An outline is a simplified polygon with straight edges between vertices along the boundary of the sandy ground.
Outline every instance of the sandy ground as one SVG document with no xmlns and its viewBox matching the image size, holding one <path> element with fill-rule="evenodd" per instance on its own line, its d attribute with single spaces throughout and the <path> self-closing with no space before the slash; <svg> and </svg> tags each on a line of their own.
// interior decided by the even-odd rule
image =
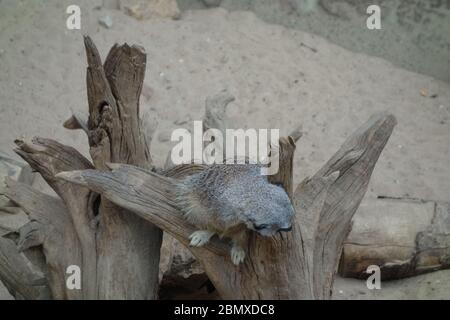
<svg viewBox="0 0 450 320">
<path fill-rule="evenodd" d="M 221 0 L 216 2 L 228 10 L 246 10 L 254 12 L 257 16 L 269 23 L 273 23 L 315 34 L 327 39 L 331 42 L 355 52 L 360 52 L 379 57 L 392 62 L 401 68 L 429 75 L 445 81 L 450 82 L 450 29 L 450 2 L 446 1 L 414 0 Z M 380 6 L 381 30 L 370 30 L 366 27 L 367 9 L 370 5 L 376 5 Z M 205 8 L 204 0 L 178 0 L 181 10 Z"/>
<path fill-rule="evenodd" d="M 450 299 L 448 287 L 448 282 L 450 278 L 450 270 L 444 270 L 399 280 L 381 282 L 380 289 L 368 289 L 366 282 L 354 279 L 344 278 L 339 277 L 335 280 L 333 292 L 333 300 L 351 300 L 355 299 L 362 300 L 397 300 L 401 299 L 416 300 L 420 300 L 424 299 L 435 300 Z"/>
<path fill-rule="evenodd" d="M 153 157 L 157 164 L 162 164 L 171 145 L 163 139 L 179 122 L 188 121 L 184 126 L 189 127 L 193 120 L 200 120 L 203 114 L 205 98 L 227 88 L 236 98 L 229 111 L 238 126 L 260 128 L 280 128 L 283 134 L 302 123 L 305 134 L 299 143 L 295 159 L 295 178 L 297 182 L 316 171 L 337 149 L 348 135 L 374 113 L 387 110 L 397 116 L 398 124 L 375 169 L 366 198 L 380 195 L 450 201 L 450 84 L 422 75 L 399 69 L 384 60 L 348 51 L 321 38 L 303 32 L 265 23 L 249 12 L 228 12 L 223 9 L 188 11 L 177 21 L 158 19 L 138 21 L 118 11 L 92 9 L 101 1 L 80 1 L 82 12 L 82 31 L 72 31 L 65 28 L 65 11 L 68 1 L 47 0 L 45 6 L 33 1 L 0 1 L 0 150 L 12 155 L 13 140 L 18 137 L 31 137 L 35 135 L 53 138 L 77 148 L 88 156 L 87 140 L 83 133 L 65 130 L 60 124 L 70 116 L 71 110 L 86 113 L 85 62 L 82 35 L 89 34 L 96 43 L 103 58 L 115 42 L 142 45 L 148 54 L 147 71 L 141 104 L 141 112 L 151 114 L 160 123 L 152 147 Z M 99 25 L 98 18 L 106 15 L 113 17 L 113 27 L 108 29 Z"/>
</svg>

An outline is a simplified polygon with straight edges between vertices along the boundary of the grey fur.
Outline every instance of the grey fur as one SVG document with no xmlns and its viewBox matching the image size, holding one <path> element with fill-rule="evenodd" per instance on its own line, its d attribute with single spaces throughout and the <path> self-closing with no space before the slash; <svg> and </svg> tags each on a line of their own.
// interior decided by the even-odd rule
<svg viewBox="0 0 450 320">
<path fill-rule="evenodd" d="M 244 224 L 250 229 L 254 230 L 265 236 L 270 236 L 281 230 L 288 230 L 291 226 L 291 222 L 294 212 L 292 205 L 284 189 L 269 182 L 266 176 L 260 174 L 260 166 L 249 164 L 218 164 L 211 166 L 199 173 L 188 177 L 181 181 L 177 190 L 177 201 L 184 213 L 186 219 L 201 229 L 208 229 L 213 230 L 220 234 L 225 234 L 228 229 Z"/>
</svg>

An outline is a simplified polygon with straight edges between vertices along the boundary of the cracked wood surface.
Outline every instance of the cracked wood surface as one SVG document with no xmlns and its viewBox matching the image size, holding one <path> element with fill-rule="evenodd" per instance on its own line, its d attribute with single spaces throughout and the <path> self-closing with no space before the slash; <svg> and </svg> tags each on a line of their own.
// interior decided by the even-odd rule
<svg viewBox="0 0 450 320">
<path fill-rule="evenodd" d="M 75 116 L 64 123 L 67 128 L 84 130 L 88 136 L 93 165 L 72 148 L 60 144 L 52 140 L 37 138 L 31 142 L 17 141 L 19 147 L 17 151 L 56 191 L 61 200 L 50 199 L 18 184 L 9 183 L 9 196 L 25 210 L 34 220 L 22 230 L 18 240 L 19 248 L 24 250 L 41 247 L 46 259 L 44 272 L 53 298 L 68 299 L 156 299 L 161 228 L 186 245 L 194 227 L 182 218 L 173 193 L 178 178 L 202 169 L 195 165 L 156 170 L 152 166 L 149 148 L 150 139 L 143 134 L 142 123 L 139 119 L 139 101 L 145 69 L 145 54 L 140 46 L 113 46 L 103 66 L 97 50 L 91 39 L 86 36 L 85 43 L 88 63 L 87 76 L 89 115 L 87 122 L 81 116 Z M 301 135 L 299 129 L 280 141 L 280 171 L 270 178 L 272 183 L 281 184 L 289 195 L 296 210 L 292 232 L 267 238 L 251 233 L 244 263 L 236 267 L 229 259 L 229 243 L 215 239 L 202 248 L 189 248 L 201 264 L 222 298 L 231 299 L 330 299 L 332 285 L 343 243 L 351 227 L 351 220 L 366 191 L 372 171 L 397 121 L 391 114 L 383 113 L 372 117 L 349 137 L 331 159 L 311 179 L 306 179 L 295 189 L 292 184 L 292 161 L 296 142 Z M 64 270 L 72 261 L 83 265 L 83 289 L 76 294 L 65 289 Z M 30 289 L 28 296 L 41 297 L 45 295 L 30 288 L 21 288 L 15 273 L 8 283 L 22 292 Z M 1 247 L 3 256 L 18 261 L 17 255 L 9 249 L 11 242 Z M 212 112 L 218 113 L 230 100 L 230 96 L 224 95 Z M 225 117 L 212 117 L 217 128 L 226 128 Z M 60 208 L 45 213 L 42 209 L 48 201 L 48 207 Z M 12 269 L 0 265 L 0 276 Z"/>
<path fill-rule="evenodd" d="M 396 123 L 395 118 L 388 114 L 380 114 L 373 117 L 350 137 L 330 160 L 313 177 L 302 182 L 294 192 L 293 201 L 297 212 L 292 232 L 286 235 L 279 235 L 269 238 L 264 238 L 253 233 L 250 240 L 247 256 L 243 264 L 236 268 L 227 257 L 224 244 L 214 241 L 201 248 L 189 248 L 202 265 L 221 296 L 226 299 L 294 299 L 298 298 L 315 299 L 329 299 L 331 292 L 332 284 L 343 242 L 351 227 L 351 219 L 365 193 L 372 170 Z M 111 164 L 112 172 L 103 172 L 88 170 L 60 173 L 59 178 L 84 186 L 102 194 L 113 202 L 134 212 L 168 232 L 184 244 L 188 243 L 188 235 L 196 229 L 183 219 L 174 201 L 172 191 L 175 180 L 131 166 Z M 288 156 L 281 155 L 280 159 L 291 159 L 293 152 Z M 281 163 L 279 168 L 291 168 Z M 289 178 L 290 173 L 281 175 Z"/>
</svg>

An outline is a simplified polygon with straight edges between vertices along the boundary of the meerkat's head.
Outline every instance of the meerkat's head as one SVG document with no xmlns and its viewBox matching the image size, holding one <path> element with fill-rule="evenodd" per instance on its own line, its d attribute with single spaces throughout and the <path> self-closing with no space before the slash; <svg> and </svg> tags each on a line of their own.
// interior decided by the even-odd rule
<svg viewBox="0 0 450 320">
<path fill-rule="evenodd" d="M 295 212 L 290 200 L 284 189 L 278 186 L 270 184 L 267 184 L 263 186 L 265 187 L 258 190 L 259 195 L 258 200 L 247 206 L 245 215 L 248 220 L 247 220 L 246 224 L 248 228 L 255 231 L 264 236 L 271 236 L 279 232 L 292 230 L 292 219 Z"/>
</svg>

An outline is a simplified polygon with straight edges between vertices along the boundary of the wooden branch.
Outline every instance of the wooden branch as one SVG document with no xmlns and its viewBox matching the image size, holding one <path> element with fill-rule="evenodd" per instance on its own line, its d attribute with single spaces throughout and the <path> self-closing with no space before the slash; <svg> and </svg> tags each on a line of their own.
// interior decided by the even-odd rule
<svg viewBox="0 0 450 320">
<path fill-rule="evenodd" d="M 29 217 L 31 221 L 37 221 L 45 225 L 52 225 L 58 233 L 63 231 L 67 222 L 70 219 L 65 204 L 59 199 L 41 192 L 24 183 L 17 182 L 11 179 L 7 179 L 6 182 L 5 195 L 24 210 L 24 211 Z"/>
<path fill-rule="evenodd" d="M 231 121 L 226 114 L 226 109 L 229 103 L 231 103 L 236 98 L 227 91 L 223 91 L 218 94 L 207 98 L 205 104 L 205 115 L 203 121 L 204 131 L 211 129 L 217 129 L 221 131 L 225 138 L 225 133 L 226 129 L 232 128 Z"/>
<path fill-rule="evenodd" d="M 75 243 L 66 245 L 74 247 L 74 253 L 79 254 L 79 250 L 82 250 L 83 258 L 79 265 L 87 276 L 83 278 L 83 297 L 87 299 L 95 297 L 96 293 L 96 281 L 92 278 L 96 273 L 96 249 L 93 245 L 95 241 L 95 231 L 97 220 L 94 203 L 98 196 L 86 188 L 81 188 L 73 184 L 63 183 L 59 180 L 55 179 L 55 175 L 61 171 L 85 169 L 90 169 L 94 166 L 75 149 L 61 144 L 53 140 L 36 137 L 29 143 L 21 140 L 15 140 L 18 147 L 15 151 L 37 171 L 39 172 L 65 203 L 65 220 L 59 225 L 54 225 L 58 233 L 68 229 L 77 232 L 70 237 Z M 77 261 L 79 257 L 67 258 L 62 257 L 60 262 L 53 261 L 60 267 L 59 273 L 64 274 L 67 266 L 66 261 Z M 57 297 L 71 297 L 73 292 L 57 293 Z M 61 244 L 56 241 L 49 244 L 60 248 Z M 58 248 L 46 248 L 50 253 Z M 51 222 L 46 220 L 41 223 L 45 225 Z M 58 277 L 57 281 L 65 278 Z M 60 290 L 68 291 L 61 287 Z M 53 259 L 58 259 L 57 255 Z M 67 253 L 72 252 L 68 249 Z"/>
<path fill-rule="evenodd" d="M 226 255 L 227 247 L 222 243 L 214 241 L 202 248 L 190 248 L 223 298 L 248 299 L 288 299 L 304 298 L 325 299 L 330 297 L 332 283 L 343 241 L 349 230 L 351 218 L 356 210 L 366 190 L 370 175 L 379 156 L 390 135 L 395 124 L 395 119 L 392 115 L 382 114 L 373 117 L 350 137 L 332 159 L 313 177 L 304 181 L 296 190 L 294 197 L 294 203 L 297 213 L 292 233 L 265 238 L 252 232 L 245 262 L 238 267 L 233 266 Z M 113 165 L 113 172 L 100 172 L 92 170 L 60 173 L 58 177 L 87 187 L 103 195 L 118 205 L 125 207 L 162 228 L 186 245 L 188 235 L 195 229 L 183 219 L 174 202 L 173 188 L 176 181 L 132 166 Z M 294 145 L 292 138 L 288 145 Z M 292 159 L 283 155 L 282 159 Z"/>
<path fill-rule="evenodd" d="M 292 201 L 293 187 L 293 157 L 296 147 L 294 139 L 290 136 L 286 137 L 288 138 L 282 137 L 279 140 L 279 148 L 278 153 L 279 169 L 277 173 L 273 175 L 268 176 L 268 180 L 273 184 L 280 184 L 284 189 Z"/>
<path fill-rule="evenodd" d="M 404 198 L 378 198 L 365 202 L 365 207 L 358 210 L 358 215 L 354 217 L 352 230 L 345 240 L 339 266 L 339 274 L 344 277 L 367 279 L 371 274 L 366 272 L 369 265 L 376 265 L 380 267 L 382 281 L 399 279 L 419 275 L 424 273 L 450 268 L 450 242 L 450 202 L 421 201 Z"/>
<path fill-rule="evenodd" d="M 291 137 L 295 143 L 303 136 L 303 132 L 302 125 L 300 125 L 294 129 L 289 135 L 289 137 Z"/>
<path fill-rule="evenodd" d="M 153 140 L 154 134 L 158 125 L 158 120 L 153 117 L 151 117 L 149 112 L 145 113 L 144 113 L 140 121 L 140 127 L 142 138 L 143 138 L 144 148 L 146 151 L 146 155 L 148 158 L 147 166 L 145 167 L 149 168 L 153 166 L 151 160 L 151 154 L 150 152 L 151 148 L 151 144 Z"/>
<path fill-rule="evenodd" d="M 295 241 L 298 249 L 291 252 L 291 259 L 298 263 L 288 265 L 288 273 L 293 276 L 297 272 L 299 279 L 299 285 L 303 288 L 296 296 L 300 299 L 308 299 L 325 298 L 323 297 L 318 297 L 315 292 L 316 284 L 314 269 L 314 248 L 316 239 L 318 235 L 319 219 L 330 187 L 338 177 L 338 173 L 333 173 L 326 177 L 314 176 L 313 178 L 304 180 L 297 188 L 294 195 L 294 205 L 296 212 L 292 237 Z"/>
<path fill-rule="evenodd" d="M 18 250 L 16 243 L 8 238 L 0 237 L 0 277 L 9 291 L 16 299 L 37 300 L 50 299 L 51 297 L 50 291 L 47 284 L 47 280 L 45 276 L 41 271 L 34 268 L 24 254 Z"/>
<path fill-rule="evenodd" d="M 222 147 L 226 145 L 226 129 L 232 128 L 232 120 L 227 116 L 226 111 L 228 104 L 235 100 L 235 97 L 231 95 L 228 91 L 224 90 L 213 96 L 206 98 L 205 105 L 205 114 L 203 118 L 203 133 L 210 129 L 219 130 L 222 134 L 222 144 L 216 144 L 215 149 L 217 153 L 222 153 L 224 161 L 225 160 L 226 154 L 225 149 Z M 172 161 L 170 151 L 166 157 L 164 169 L 168 170 L 175 166 Z M 206 141 L 202 144 L 204 148 L 211 143 L 215 144 L 214 140 L 210 142 Z"/>
<path fill-rule="evenodd" d="M 88 133 L 88 116 L 83 114 L 78 113 L 74 113 L 70 118 L 63 123 L 63 126 L 67 129 L 74 130 L 78 129 L 82 129 L 87 135 Z"/>
<path fill-rule="evenodd" d="M 205 102 L 205 114 L 203 120 L 203 132 L 204 132 L 210 129 L 214 129 L 219 130 L 222 134 L 222 144 L 218 144 L 216 143 L 215 148 L 217 153 L 221 152 L 224 160 L 226 159 L 226 151 L 224 147 L 226 144 L 226 130 L 234 127 L 231 120 L 226 113 L 227 107 L 236 98 L 227 91 L 225 90 L 213 96 L 207 98 Z M 214 143 L 216 142 L 209 142 L 205 141 L 204 147 L 210 143 Z"/>
<path fill-rule="evenodd" d="M 17 153 L 42 175 L 63 200 L 52 198 L 24 185 L 8 181 L 6 194 L 29 214 L 31 222 L 22 228 L 18 239 L 15 232 L 2 231 L 0 248 L 0 277 L 6 278 L 9 286 L 23 296 L 38 297 L 45 296 L 45 284 L 34 270 L 30 271 L 21 254 L 42 246 L 46 262 L 49 287 L 54 298 L 85 299 L 153 299 L 157 296 L 159 255 L 162 233 L 155 225 L 167 231 L 182 243 L 188 246 L 188 236 L 196 229 L 183 218 L 177 206 L 175 191 L 177 180 L 204 169 L 200 165 L 180 166 L 157 172 L 167 176 L 155 173 L 156 169 L 152 168 L 149 148 L 152 132 L 146 138 L 139 114 L 139 99 L 145 73 L 146 55 L 141 47 L 115 44 L 103 65 L 96 47 L 90 38 L 86 36 L 85 44 L 88 63 L 87 80 L 89 115 L 87 126 L 75 115 L 64 124 L 69 128 L 83 128 L 88 135 L 91 154 L 96 170 L 91 163 L 73 149 L 48 139 L 36 138 L 30 143 L 18 140 Z M 202 248 L 189 248 L 202 266 L 222 297 L 228 299 L 296 299 L 300 298 L 329 299 L 343 241 L 351 228 L 351 219 L 365 193 L 374 166 L 396 123 L 393 115 L 381 114 L 373 117 L 347 140 L 340 149 L 311 179 L 306 179 L 293 193 L 292 178 L 292 161 L 296 141 L 301 137 L 301 129 L 295 130 L 289 137 L 280 139 L 280 171 L 269 178 L 272 183 L 281 184 L 292 200 L 297 213 L 294 219 L 292 232 L 263 237 L 251 231 L 244 263 L 236 266 L 229 260 L 229 243 L 215 239 Z M 224 92 L 206 102 L 205 128 L 216 128 L 223 131 L 228 127 L 225 107 L 234 98 Z M 82 266 L 83 290 L 70 292 L 65 286 L 65 269 L 72 264 Z M 16 273 L 12 269 L 13 263 L 20 265 Z M 20 282 L 20 275 L 24 275 L 26 285 Z M 133 164 L 107 165 L 109 162 Z"/>
<path fill-rule="evenodd" d="M 332 286 L 344 240 L 351 229 L 351 220 L 367 189 L 370 177 L 377 160 L 389 138 L 396 123 L 395 117 L 386 113 L 381 113 L 373 116 L 344 142 L 342 146 L 330 160 L 313 176 L 312 180 L 326 177 L 335 172 L 339 172 L 339 177 L 328 188 L 327 195 L 321 210 L 315 212 L 313 216 L 305 213 L 301 206 L 309 198 L 304 196 L 303 184 L 298 187 L 294 196 L 294 205 L 297 211 L 300 229 L 306 245 L 304 247 L 306 257 L 311 257 L 308 261 L 302 261 L 303 265 L 307 265 L 309 271 L 313 270 L 313 281 L 312 298 L 327 299 L 331 296 Z M 306 241 L 312 237 L 315 241 Z M 310 222 L 303 225 L 302 221 Z"/>
<path fill-rule="evenodd" d="M 96 168 L 100 170 L 107 170 L 106 162 L 128 163 L 145 168 L 151 168 L 151 160 L 148 145 L 152 138 L 144 135 L 150 131 L 143 131 L 139 117 L 139 99 L 145 75 L 146 57 L 144 50 L 139 46 L 116 45 L 111 49 L 103 66 L 97 49 L 89 37 L 85 37 L 85 45 L 88 63 L 87 80 L 89 111 L 89 119 L 88 123 L 90 152 Z M 157 298 L 159 257 L 162 238 L 162 231 L 136 216 L 113 204 L 102 197 L 99 201 L 98 220 L 98 227 L 96 239 L 97 261 L 97 298 L 106 299 L 114 298 L 121 299 L 153 299 Z"/>
<path fill-rule="evenodd" d="M 62 171 L 81 169 L 90 169 L 94 168 L 90 162 L 77 151 L 73 148 L 61 144 L 56 141 L 39 137 L 35 137 L 29 142 L 21 140 L 14 140 L 18 148 L 13 150 L 26 161 L 30 164 L 33 169 L 39 172 L 48 183 L 54 188 L 57 193 L 64 193 L 61 189 L 62 188 L 60 181 L 55 181 L 54 176 L 55 174 Z"/>
<path fill-rule="evenodd" d="M 58 178 L 83 186 L 87 187 L 103 195 L 114 203 L 124 208 L 134 212 L 143 218 L 169 233 L 183 244 L 188 245 L 189 241 L 188 236 L 197 229 L 184 219 L 176 204 L 174 191 L 176 180 L 161 176 L 153 172 L 133 166 L 121 164 L 107 164 L 113 171 L 109 172 L 90 170 L 63 172 L 57 175 Z M 225 249 L 228 248 L 218 241 L 213 241 L 204 248 L 218 254 L 226 254 Z M 178 177 L 187 173 L 182 171 L 178 174 L 171 170 L 171 175 Z M 194 165 L 192 170 L 196 170 L 200 167 Z M 186 168 L 187 171 L 189 167 L 180 166 L 179 169 Z"/>
<path fill-rule="evenodd" d="M 34 220 L 22 230 L 19 246 L 23 249 L 42 244 L 47 261 L 49 282 L 54 298 L 61 299 L 109 299 L 154 299 L 157 295 L 159 254 L 162 232 L 154 226 L 116 206 L 106 199 L 86 188 L 54 178 L 61 171 L 93 169 L 93 165 L 75 150 L 49 139 L 34 138 L 32 142 L 16 141 L 19 148 L 15 151 L 38 171 L 63 200 L 63 205 L 59 200 L 51 199 L 23 186 L 10 184 L 8 196 L 19 204 Z M 105 162 L 114 161 L 133 164 L 145 168 L 151 168 L 149 149 L 152 133 L 139 118 L 139 99 L 145 74 L 146 56 L 141 47 L 116 44 L 111 50 L 103 66 L 93 41 L 86 36 L 85 44 L 88 63 L 87 76 L 87 85 L 89 108 L 89 118 L 87 122 L 78 115 L 73 116 L 63 125 L 70 129 L 84 129 L 88 135 L 91 155 L 97 169 L 107 170 Z M 65 269 L 72 264 L 80 266 L 82 271 L 82 290 L 69 291 L 65 286 Z M 44 211 L 45 202 L 49 203 L 48 213 Z M 61 210 L 54 210 L 59 205 Z"/>
<path fill-rule="evenodd" d="M 45 194 L 34 189 L 29 185 L 13 181 L 9 178 L 5 191 L 5 195 L 14 202 L 18 204 L 29 216 L 31 222 L 20 230 L 20 237 L 18 241 L 18 250 L 22 251 L 38 245 L 43 245 L 45 254 L 47 269 L 52 272 L 47 272 L 48 276 L 48 284 L 54 299 L 79 299 L 84 298 L 79 290 L 67 290 L 65 284 L 66 274 L 66 270 L 69 265 L 75 265 L 82 266 L 82 261 L 80 245 L 67 208 L 61 200 Z"/>
<path fill-rule="evenodd" d="M 188 223 L 177 209 L 174 192 L 176 181 L 132 166 L 114 164 L 109 166 L 114 170 L 109 173 L 95 171 L 91 170 L 61 173 L 58 177 L 87 187 L 103 195 L 115 203 L 136 213 L 169 233 L 187 247 L 189 243 L 188 236 L 197 229 Z M 247 262 L 239 271 L 228 259 L 229 249 L 228 245 L 213 238 L 210 243 L 201 248 L 189 247 L 193 254 L 202 264 L 211 279 L 223 298 L 254 298 L 263 298 L 268 297 L 286 298 L 292 294 L 287 288 L 288 276 L 283 274 L 284 281 L 278 283 L 269 278 L 255 280 L 255 271 L 257 274 L 266 273 L 273 274 L 286 267 L 279 264 L 290 257 L 286 256 L 282 259 L 276 260 L 273 256 L 262 265 L 258 261 L 264 253 L 269 252 L 273 253 L 281 250 L 288 242 L 289 237 L 277 236 L 272 239 L 267 239 L 252 233 Z M 281 141 L 289 141 L 288 148 L 282 148 L 280 168 L 286 169 L 287 173 L 281 176 L 292 179 L 292 158 L 295 145 L 290 137 Z M 204 166 L 198 165 L 183 165 L 168 170 L 164 174 L 179 178 L 203 170 Z M 223 278 L 224 274 L 232 274 L 233 281 Z M 291 180 L 285 183 L 291 185 Z M 263 255 L 263 259 L 270 258 Z"/>
<path fill-rule="evenodd" d="M 139 99 L 145 74 L 146 58 L 145 52 L 141 47 L 135 46 L 130 47 L 126 44 L 121 46 L 115 45 L 110 51 L 103 67 L 98 51 L 90 37 L 85 37 L 86 56 L 88 60 L 87 81 L 89 108 L 89 137 L 90 151 L 96 168 L 105 170 L 104 161 L 131 163 L 144 167 L 152 165 L 149 153 L 144 142 L 144 138 L 140 130 L 139 115 Z"/>
</svg>

